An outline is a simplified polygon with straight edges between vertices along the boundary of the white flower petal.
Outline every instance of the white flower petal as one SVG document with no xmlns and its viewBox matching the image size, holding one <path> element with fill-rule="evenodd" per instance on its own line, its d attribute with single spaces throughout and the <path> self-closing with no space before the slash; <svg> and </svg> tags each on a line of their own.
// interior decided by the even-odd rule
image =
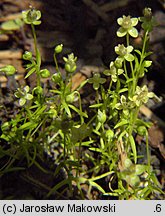
<svg viewBox="0 0 165 216">
<path fill-rule="evenodd" d="M 20 98 L 19 101 L 19 105 L 22 106 L 26 103 L 26 99 L 24 98 Z"/>
<path fill-rule="evenodd" d="M 135 38 L 138 37 L 138 32 L 136 28 L 132 27 L 128 32 L 131 36 Z"/>
<path fill-rule="evenodd" d="M 129 53 L 125 55 L 124 58 L 128 61 L 130 62 L 134 60 L 134 56 L 131 54 Z"/>
<path fill-rule="evenodd" d="M 124 28 L 120 27 L 117 32 L 117 36 L 120 37 L 122 37 L 126 35 L 127 33 L 127 32 Z"/>
<path fill-rule="evenodd" d="M 138 23 L 138 18 L 131 18 L 132 26 L 136 26 Z"/>
<path fill-rule="evenodd" d="M 25 86 L 24 89 L 26 93 L 29 92 L 30 89 L 29 86 Z"/>
<path fill-rule="evenodd" d="M 120 25 L 121 25 L 123 21 L 123 17 L 122 19 L 121 17 L 117 19 L 117 23 Z"/>
<path fill-rule="evenodd" d="M 123 69 L 118 69 L 118 75 L 120 75 L 125 71 Z"/>
<path fill-rule="evenodd" d="M 127 49 L 128 54 L 129 53 L 133 51 L 133 46 L 128 46 Z"/>
</svg>

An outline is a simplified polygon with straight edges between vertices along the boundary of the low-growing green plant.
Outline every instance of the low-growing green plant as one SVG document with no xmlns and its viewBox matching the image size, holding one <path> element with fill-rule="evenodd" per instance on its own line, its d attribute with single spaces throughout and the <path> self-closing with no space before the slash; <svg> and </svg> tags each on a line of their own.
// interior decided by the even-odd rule
<svg viewBox="0 0 165 216">
<path fill-rule="evenodd" d="M 152 54 L 148 50 L 149 34 L 156 23 L 149 8 L 144 9 L 144 16 L 139 18 L 132 18 L 129 16 L 124 16 L 116 21 L 120 26 L 117 32 L 117 37 L 125 37 L 125 43 L 115 47 L 116 59 L 110 63 L 110 67 L 103 72 L 108 79 L 102 77 L 102 74 L 96 72 L 92 77 L 85 81 L 75 90 L 72 89 L 72 78 L 73 74 L 76 70 L 76 65 L 77 57 L 72 53 L 63 58 L 65 66 L 66 75 L 63 77 L 60 70 L 57 59 L 57 55 L 62 52 L 63 48 L 62 44 L 57 45 L 54 50 L 55 73 L 51 75 L 48 69 L 41 69 L 41 58 L 37 43 L 37 39 L 35 26 L 40 24 L 41 12 L 35 9 L 31 8 L 22 12 L 24 23 L 31 25 L 32 32 L 34 40 L 35 56 L 28 50 L 23 54 L 23 58 L 26 62 L 26 79 L 34 73 L 36 74 L 36 85 L 33 89 L 28 86 L 18 88 L 15 93 L 15 97 L 19 99 L 18 104 L 20 111 L 13 113 L 14 117 L 9 121 L 3 123 L 1 137 L 7 141 L 10 146 L 6 153 L 11 158 L 1 169 L 1 175 L 9 171 L 15 171 L 14 161 L 26 158 L 28 167 L 35 163 L 42 169 L 39 164 L 37 164 L 36 157 L 42 157 L 45 151 L 49 156 L 53 150 L 55 162 L 58 166 L 54 175 L 58 174 L 59 170 L 63 167 L 66 171 L 68 177 L 56 185 L 48 192 L 47 198 L 64 185 L 68 185 L 71 193 L 73 184 L 76 184 L 82 198 L 84 198 L 81 186 L 83 184 L 89 184 L 88 194 L 93 186 L 106 196 L 116 196 L 120 199 L 149 199 L 150 195 L 156 192 L 162 193 L 161 188 L 151 165 L 149 145 L 148 144 L 148 129 L 151 124 L 142 120 L 138 117 L 140 106 L 147 103 L 148 99 L 155 97 L 154 93 L 148 91 L 147 85 L 138 86 L 139 79 L 143 77 L 152 63 L 147 57 Z M 81 97 L 79 90 L 88 82 L 91 84 L 96 92 L 95 97 L 95 102 L 87 110 L 83 111 Z M 146 141 L 147 164 L 138 164 L 138 158 L 143 156 L 137 154 L 137 148 L 134 134 L 138 134 L 144 137 Z M 135 38 L 139 36 L 136 26 L 140 21 L 143 30 L 142 37 L 142 45 L 141 49 L 135 49 L 131 43 L 131 37 Z M 50 77 L 54 85 L 53 89 L 49 89 L 49 94 L 45 91 L 42 85 L 41 79 Z M 13 75 L 15 71 L 14 67 L 10 65 L 0 69 L 0 71 L 8 75 Z M 108 191 L 99 182 L 109 176 Z M 87 160 L 90 164 L 90 168 L 86 170 L 82 169 Z M 117 188 L 114 188 L 113 182 L 115 178 L 117 182 Z M 1 157 L 5 156 L 5 150 L 1 149 Z M 90 120 L 88 114 L 89 109 L 93 114 Z M 109 82 L 109 87 L 105 88 L 104 83 Z"/>
</svg>

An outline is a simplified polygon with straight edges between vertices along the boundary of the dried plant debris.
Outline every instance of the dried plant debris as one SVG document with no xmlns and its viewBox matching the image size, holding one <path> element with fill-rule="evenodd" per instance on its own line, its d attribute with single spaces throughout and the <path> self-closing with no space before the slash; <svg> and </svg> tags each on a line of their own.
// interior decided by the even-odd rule
<svg viewBox="0 0 165 216">
<path fill-rule="evenodd" d="M 165 146 L 163 142 L 164 142 L 164 131 L 156 125 L 154 124 L 151 128 L 150 127 L 148 131 L 149 135 L 149 140 L 150 146 L 154 148 L 158 148 L 160 152 L 164 159 L 165 159 Z"/>
</svg>

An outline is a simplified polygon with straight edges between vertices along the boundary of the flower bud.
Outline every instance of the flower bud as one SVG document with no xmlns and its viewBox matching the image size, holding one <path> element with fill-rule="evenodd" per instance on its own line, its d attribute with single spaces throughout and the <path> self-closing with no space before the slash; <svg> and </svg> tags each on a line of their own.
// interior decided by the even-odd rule
<svg viewBox="0 0 165 216">
<path fill-rule="evenodd" d="M 67 95 L 66 100 L 66 102 L 71 103 L 73 102 L 75 98 L 74 93 L 70 93 L 72 94 Z"/>
<path fill-rule="evenodd" d="M 47 69 L 42 69 L 41 71 L 40 69 L 40 74 L 42 78 L 48 78 L 50 75 L 50 71 Z"/>
<path fill-rule="evenodd" d="M 58 54 L 62 52 L 63 48 L 63 44 L 59 44 L 61 45 L 57 45 L 54 50 L 56 54 Z"/>
<path fill-rule="evenodd" d="M 124 165 L 125 169 L 129 169 L 131 167 L 132 163 L 132 161 L 128 158 L 126 158 L 124 162 Z"/>
<path fill-rule="evenodd" d="M 57 116 L 57 112 L 55 108 L 53 106 L 49 108 L 51 109 L 48 111 L 48 113 L 52 118 L 55 118 Z"/>
<path fill-rule="evenodd" d="M 0 71 L 5 72 L 7 76 L 13 76 L 11 75 L 15 74 L 16 70 L 14 66 L 10 65 L 8 65 L 0 69 Z"/>
<path fill-rule="evenodd" d="M 10 128 L 10 123 L 8 122 L 6 122 L 2 124 L 1 128 L 3 132 L 9 130 Z"/>
<path fill-rule="evenodd" d="M 114 136 L 114 134 L 113 130 L 109 129 L 110 130 L 107 130 L 105 135 L 109 142 Z"/>
<path fill-rule="evenodd" d="M 35 87 L 33 90 L 34 93 L 38 95 L 39 93 L 41 95 L 43 92 L 43 90 L 41 86 L 37 86 L 39 87 Z"/>
<path fill-rule="evenodd" d="M 148 21 L 152 19 L 152 12 L 151 8 L 146 8 L 143 10 L 143 14 L 144 16 Z"/>
<path fill-rule="evenodd" d="M 145 136 L 146 134 L 146 127 L 144 126 L 139 126 L 137 129 L 137 133 L 141 136 Z"/>
<path fill-rule="evenodd" d="M 68 58 L 64 57 L 63 58 L 65 62 L 65 69 L 68 73 L 72 73 L 76 70 L 77 66 L 76 65 L 77 57 L 74 57 L 74 54 L 72 53 L 68 55 Z"/>
<path fill-rule="evenodd" d="M 31 60 L 32 58 L 32 52 L 26 51 L 25 52 L 23 55 L 23 59 L 26 60 Z"/>
<path fill-rule="evenodd" d="M 123 67 L 122 66 L 123 60 L 120 58 L 116 58 L 116 59 L 114 63 L 115 67 L 119 69 Z"/>
<path fill-rule="evenodd" d="M 106 120 L 106 115 L 105 111 L 101 112 L 103 111 L 98 110 L 98 115 L 97 116 L 98 120 L 102 125 Z"/>
<path fill-rule="evenodd" d="M 53 74 L 51 78 L 54 83 L 59 84 L 61 82 L 62 78 L 60 73 L 57 73 Z"/>
<path fill-rule="evenodd" d="M 65 70 L 70 73 L 73 73 L 76 69 L 77 68 L 76 64 L 72 64 L 66 63 L 65 66 Z"/>
</svg>

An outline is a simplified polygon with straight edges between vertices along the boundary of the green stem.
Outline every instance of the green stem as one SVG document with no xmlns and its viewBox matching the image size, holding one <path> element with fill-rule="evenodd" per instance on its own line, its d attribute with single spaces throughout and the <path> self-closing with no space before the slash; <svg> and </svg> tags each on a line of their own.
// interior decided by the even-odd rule
<svg viewBox="0 0 165 216">
<path fill-rule="evenodd" d="M 82 140 L 80 140 L 79 144 L 78 157 L 78 164 L 80 167 L 81 157 L 81 148 Z M 79 167 L 76 171 L 76 176 L 77 178 L 80 173 Z"/>
<path fill-rule="evenodd" d="M 66 134 L 64 132 L 64 161 L 66 161 Z"/>
<path fill-rule="evenodd" d="M 96 91 L 96 101 L 98 105 L 99 103 L 99 93 L 97 89 Z"/>
<path fill-rule="evenodd" d="M 117 74 L 117 79 L 116 92 L 118 93 L 120 89 L 120 85 L 121 87 L 119 76 Z"/>
<path fill-rule="evenodd" d="M 130 62 L 131 71 L 132 75 L 132 87 L 131 88 L 127 88 L 130 90 L 129 95 L 130 96 L 134 95 L 134 94 L 136 87 L 137 81 L 136 83 L 135 71 L 134 71 L 132 62 Z M 126 38 L 127 48 L 129 45 L 129 35 L 127 32 Z"/>
<path fill-rule="evenodd" d="M 148 31 L 146 31 L 144 36 L 144 40 L 142 50 L 142 56 L 144 59 L 144 54 L 145 52 L 147 39 L 148 33 Z M 140 62 L 141 64 L 142 62 L 141 61 L 143 61 L 143 59 L 142 58 Z"/>
<path fill-rule="evenodd" d="M 116 95 L 120 94 L 118 93 L 120 89 L 120 80 L 118 74 L 117 76 L 117 82 L 116 86 L 115 95 L 113 98 L 112 107 L 114 107 L 115 106 L 117 102 L 117 98 Z"/>
<path fill-rule="evenodd" d="M 110 91 L 112 86 L 112 78 L 110 81 L 108 90 Z"/>
<path fill-rule="evenodd" d="M 136 119 L 137 119 L 140 107 L 136 107 L 135 110 L 134 108 L 130 114 L 129 129 L 129 134 L 127 135 L 131 136 L 133 132 L 135 124 L 136 124 Z M 128 147 L 129 149 L 129 146 Z"/>
<path fill-rule="evenodd" d="M 124 68 L 126 79 L 129 79 L 127 70 L 125 58 L 124 61 Z"/>
<path fill-rule="evenodd" d="M 149 174 L 151 170 L 150 165 L 151 167 L 150 157 L 149 146 L 148 137 L 148 133 L 146 130 L 146 148 L 147 154 L 148 168 L 148 172 Z"/>
<path fill-rule="evenodd" d="M 79 101 L 80 114 L 81 126 L 84 122 L 84 119 L 82 115 L 81 116 L 82 110 L 82 106 L 81 97 L 79 93 L 80 92 L 76 92 L 78 93 Z"/>
<path fill-rule="evenodd" d="M 34 42 L 34 46 L 36 54 L 37 56 L 37 39 L 34 26 L 35 25 L 31 24 L 32 31 Z"/>
<path fill-rule="evenodd" d="M 145 57 L 146 44 L 147 42 L 148 31 L 146 31 L 144 35 L 143 43 L 142 52 L 140 57 L 140 61 L 136 76 L 136 81 L 137 83 L 140 76 L 140 71 L 142 70 L 140 70 L 144 59 Z"/>
<path fill-rule="evenodd" d="M 58 61 L 57 63 L 56 53 L 54 53 L 54 57 L 55 67 L 58 73 L 61 72 L 59 70 Z"/>
<path fill-rule="evenodd" d="M 36 67 L 37 81 L 37 86 L 41 86 L 40 75 L 39 73 L 40 71 L 41 59 L 40 61 L 41 57 L 40 59 L 40 54 L 37 47 L 37 39 L 35 29 L 33 24 L 31 24 L 32 32 L 34 41 L 34 45 L 36 56 L 36 63 L 37 63 Z"/>
<path fill-rule="evenodd" d="M 132 86 L 130 94 L 130 96 L 133 96 L 135 92 L 137 83 L 135 75 L 135 71 L 134 71 L 132 62 L 130 62 L 130 64 L 132 75 Z"/>
<path fill-rule="evenodd" d="M 129 45 L 129 34 L 127 32 L 126 37 L 126 42 L 128 48 Z"/>
</svg>

